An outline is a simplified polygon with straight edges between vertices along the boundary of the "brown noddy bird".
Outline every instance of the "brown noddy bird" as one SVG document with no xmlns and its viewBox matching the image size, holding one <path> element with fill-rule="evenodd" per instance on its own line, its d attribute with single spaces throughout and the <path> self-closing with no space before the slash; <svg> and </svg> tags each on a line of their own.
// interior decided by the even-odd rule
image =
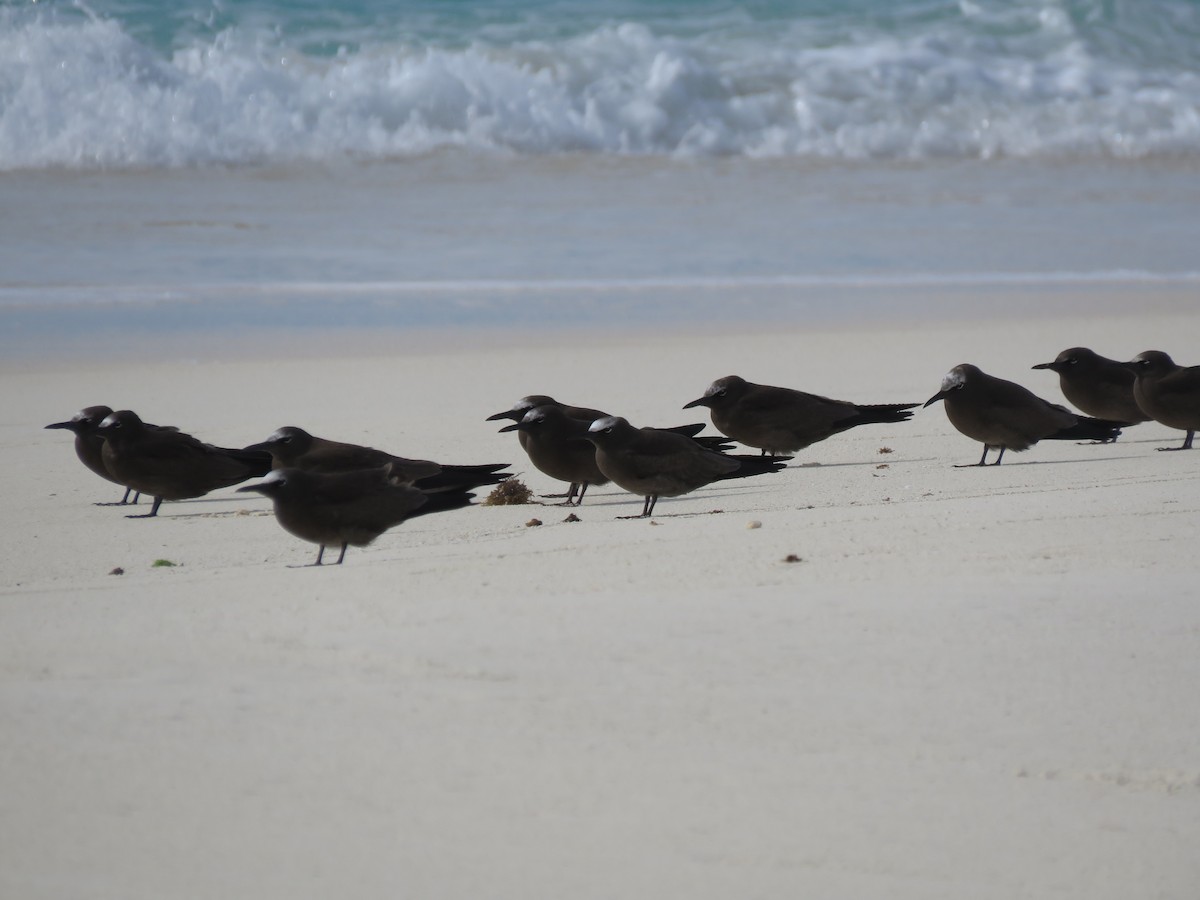
<svg viewBox="0 0 1200 900">
<path fill-rule="evenodd" d="M 684 408 L 704 406 L 710 409 L 713 424 L 720 432 L 745 445 L 761 449 L 764 455 L 789 454 L 847 430 L 864 424 L 901 422 L 910 418 L 917 403 L 864 405 L 832 399 L 787 388 L 752 383 L 738 376 L 726 376 L 713 382 L 702 397 L 685 404 Z"/>
<path fill-rule="evenodd" d="M 1151 419 L 1139 406 L 1134 396 L 1135 375 L 1126 363 L 1106 358 L 1085 347 L 1075 347 L 1060 352 L 1053 362 L 1034 365 L 1032 369 L 1044 369 L 1056 372 L 1059 376 L 1062 393 L 1070 403 L 1089 416 L 1134 425 Z"/>
<path fill-rule="evenodd" d="M 103 461 L 103 451 L 104 439 L 98 432 L 99 424 L 114 411 L 108 406 L 99 405 L 83 408 L 69 420 L 46 425 L 45 429 L 62 429 L 71 431 L 75 437 L 74 446 L 78 459 L 92 472 L 113 483 L 119 483 L 108 470 Z M 130 502 L 129 498 L 131 493 L 135 493 L 133 503 L 137 503 L 137 495 L 132 488 L 126 487 L 122 500 L 98 505 L 124 505 Z"/>
<path fill-rule="evenodd" d="M 399 457 L 374 448 L 317 437 L 296 426 L 286 426 L 278 429 L 264 441 L 247 448 L 270 453 L 273 468 L 295 468 L 326 474 L 392 465 L 393 476 L 424 490 L 444 488 L 455 490 L 464 486 L 475 487 L 500 483 L 512 473 L 500 473 L 509 464 L 445 465 L 433 461 Z"/>
<path fill-rule="evenodd" d="M 589 423 L 599 418 L 607 417 L 609 413 L 595 409 L 564 404 L 547 395 L 529 395 L 517 401 L 510 409 L 488 416 L 487 421 L 510 419 L 514 421 L 520 421 L 528 411 L 536 407 L 554 406 L 560 408 L 568 417 Z"/>
<path fill-rule="evenodd" d="M 981 460 L 971 466 L 984 466 L 989 448 L 998 448 L 999 453 L 992 465 L 999 465 L 1006 450 L 1023 451 L 1043 439 L 1113 441 L 1119 433 L 1123 423 L 1082 416 L 1037 396 L 1022 386 L 987 374 L 972 364 L 961 364 L 951 369 L 943 379 L 940 391 L 924 403 L 925 407 L 944 399 L 947 416 L 956 429 L 965 435 L 984 444 Z"/>
<path fill-rule="evenodd" d="M 365 547 L 387 530 L 417 515 L 467 506 L 474 495 L 466 488 L 425 491 L 408 483 L 407 474 L 390 463 L 378 468 L 349 470 L 327 473 L 290 468 L 273 469 L 261 482 L 237 488 L 241 492 L 259 492 L 272 500 L 277 521 L 286 531 L 304 540 L 319 544 L 318 557 L 312 565 L 321 566 L 326 545 L 340 545 L 340 554 L 335 564 L 342 564 L 348 546 Z"/>
<path fill-rule="evenodd" d="M 609 478 L 600 471 L 596 461 L 596 448 L 587 438 L 589 423 L 570 416 L 561 405 L 543 405 L 530 408 L 520 420 L 501 428 L 500 432 L 517 432 L 530 461 L 537 469 L 551 478 L 569 483 L 570 487 L 563 505 L 580 506 L 588 486 L 608 484 Z"/>
<path fill-rule="evenodd" d="M 660 429 L 635 427 L 622 417 L 608 417 L 594 421 L 588 428 L 588 439 L 596 446 L 596 462 L 601 472 L 621 488 L 645 497 L 642 514 L 631 518 L 650 517 L 660 496 L 680 496 L 718 480 L 746 477 L 777 471 L 785 467 L 786 458 L 726 454 L 706 448 L 687 435 Z"/>
<path fill-rule="evenodd" d="M 206 444 L 184 432 L 148 427 L 133 411 L 121 410 L 112 413 L 101 422 L 98 431 L 104 439 L 103 460 L 106 467 L 117 482 L 154 497 L 151 512 L 129 518 L 146 518 L 156 516 L 162 501 L 195 498 L 219 488 L 231 486 L 249 478 L 262 476 L 270 470 L 271 458 L 267 453 L 251 449 L 229 449 Z"/>
<path fill-rule="evenodd" d="M 70 420 L 46 425 L 45 429 L 63 429 L 71 431 L 75 437 L 74 445 L 77 456 L 84 465 L 94 473 L 111 482 L 121 484 L 109 471 L 103 460 L 104 437 L 98 431 L 100 423 L 114 411 L 110 407 L 101 405 L 84 408 L 74 415 Z M 126 486 L 125 493 L 120 501 L 97 503 L 101 506 L 136 504 L 141 494 Z M 169 431 L 178 431 L 172 426 L 157 426 L 145 423 L 147 428 Z M 130 493 L 135 494 L 130 501 Z"/>
<path fill-rule="evenodd" d="M 1134 391 L 1135 399 L 1143 411 L 1157 422 L 1186 432 L 1184 443 L 1178 447 L 1157 448 L 1161 450 L 1191 450 L 1195 432 L 1200 429 L 1200 366 L 1185 367 L 1177 365 L 1168 354 L 1162 351 L 1151 350 L 1142 352 L 1128 364 L 1136 376 Z"/>
<path fill-rule="evenodd" d="M 564 404 L 547 395 L 528 395 L 519 400 L 507 410 L 488 416 L 486 421 L 508 419 L 519 423 L 526 413 L 536 407 L 554 406 L 562 410 L 567 417 L 589 424 L 596 419 L 607 417 L 608 413 L 595 409 Z M 543 495 L 547 497 L 565 497 L 569 503 L 575 497 L 580 484 L 572 482 L 568 493 Z M 521 448 L 528 454 L 528 444 L 531 439 L 528 431 L 518 430 L 517 435 Z"/>
<path fill-rule="evenodd" d="M 501 432 L 517 431 L 520 445 L 536 468 L 553 478 L 570 482 L 566 494 L 548 494 L 543 496 L 550 498 L 566 497 L 564 505 L 579 505 L 589 484 L 601 485 L 608 481 L 588 459 L 589 454 L 594 458 L 595 449 L 586 438 L 587 427 L 595 420 L 609 417 L 608 413 L 594 409 L 563 404 L 546 395 L 530 395 L 521 399 L 509 410 L 491 415 L 486 420 L 513 419 L 515 424 L 501 428 Z M 697 437 L 704 428 L 703 422 L 664 429 L 693 437 L 701 444 L 715 450 L 728 449 L 729 443 L 720 437 Z M 538 416 L 528 422 L 524 421 L 534 409 L 557 411 L 549 414 L 550 419 Z M 575 478 L 566 477 L 571 471 L 587 477 Z M 594 480 L 597 476 L 605 480 Z"/>
</svg>

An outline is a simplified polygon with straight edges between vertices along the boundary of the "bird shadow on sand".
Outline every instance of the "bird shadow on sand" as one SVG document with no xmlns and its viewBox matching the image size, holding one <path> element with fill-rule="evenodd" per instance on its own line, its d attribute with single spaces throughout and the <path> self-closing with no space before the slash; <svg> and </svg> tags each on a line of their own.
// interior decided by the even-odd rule
<svg viewBox="0 0 1200 900">
<path fill-rule="evenodd" d="M 650 519 L 665 518 L 684 518 L 728 513 L 735 514 L 752 514 L 757 511 L 753 509 L 726 510 L 718 508 L 722 499 L 756 494 L 769 495 L 774 492 L 769 487 L 749 485 L 736 487 L 732 485 L 723 489 L 701 488 L 702 494 L 696 492 L 676 498 L 666 497 L 660 498 L 652 515 L 644 518 Z M 614 508 L 638 509 L 645 498 L 629 493 L 622 494 L 609 492 L 596 496 L 594 503 L 590 493 L 582 507 L 571 507 L 574 512 L 582 517 L 589 510 L 608 510 Z M 689 502 L 704 502 L 713 501 L 710 509 L 670 512 L 670 504 Z M 628 515 L 617 516 L 618 519 L 643 519 L 635 512 Z"/>
<path fill-rule="evenodd" d="M 234 498 L 210 497 L 202 497 L 186 500 L 164 502 L 154 519 L 180 519 L 249 517 L 272 515 L 273 511 L 269 508 L 256 508 L 248 507 Z M 216 504 L 237 505 L 236 507 L 221 510 L 203 511 L 197 507 Z M 149 509 L 149 504 L 129 505 L 124 506 L 128 510 Z M 137 516 L 136 512 L 129 515 Z"/>
<path fill-rule="evenodd" d="M 1175 446 L 1181 445 L 1183 441 L 1183 431 L 1176 438 L 1169 435 L 1152 438 L 1126 439 L 1123 437 L 1117 441 L 1108 443 L 1116 445 L 1149 444 L 1166 445 L 1170 446 L 1173 441 Z"/>
<path fill-rule="evenodd" d="M 989 463 L 983 466 L 969 463 L 953 464 L 953 468 L 964 469 L 997 468 L 1054 465 L 1093 464 L 1101 462 L 1113 462 L 1123 460 L 1142 459 L 1141 455 L 1122 455 L 1120 456 L 1106 456 L 1090 458 L 1077 458 L 1050 460 L 1042 459 L 1034 459 L 1018 460 L 1010 462 L 1007 457 L 999 466 Z"/>
<path fill-rule="evenodd" d="M 786 470 L 797 469 L 811 469 L 849 467 L 864 467 L 877 468 L 882 465 L 890 467 L 897 467 L 901 465 L 917 463 L 936 462 L 938 458 L 932 457 L 922 457 L 918 458 L 906 457 L 898 459 L 888 456 L 882 456 L 875 460 L 836 462 L 822 462 L 818 461 L 795 463 L 786 466 Z"/>
</svg>

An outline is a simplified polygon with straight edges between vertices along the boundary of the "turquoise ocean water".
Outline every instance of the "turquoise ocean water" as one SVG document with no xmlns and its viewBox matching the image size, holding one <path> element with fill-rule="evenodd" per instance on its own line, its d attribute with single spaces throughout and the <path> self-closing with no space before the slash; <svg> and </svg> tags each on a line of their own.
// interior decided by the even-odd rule
<svg viewBox="0 0 1200 900">
<path fill-rule="evenodd" d="M 652 318 L 684 306 L 719 320 L 731 296 L 747 310 L 847 312 L 844 288 L 928 285 L 1197 284 L 1200 193 L 1200 5 L 1192 0 L 1125 2 L 870 0 L 775 2 L 516 0 L 157 2 L 6 2 L 0 10 L 0 313 L 9 336 L 98 327 L 190 328 L 234 323 L 439 325 Z"/>
</svg>

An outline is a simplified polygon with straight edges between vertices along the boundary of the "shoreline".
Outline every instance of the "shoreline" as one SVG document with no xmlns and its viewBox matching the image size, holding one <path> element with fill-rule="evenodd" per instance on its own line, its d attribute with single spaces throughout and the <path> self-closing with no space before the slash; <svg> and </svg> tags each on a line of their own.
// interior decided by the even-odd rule
<svg viewBox="0 0 1200 900">
<path fill-rule="evenodd" d="M 960 285 L 845 287 L 818 291 L 710 289 L 697 296 L 680 291 L 623 292 L 617 297 L 596 291 L 598 302 L 575 312 L 558 310 L 559 297 L 543 303 L 513 300 L 516 316 L 506 316 L 503 300 L 480 322 L 478 303 L 458 314 L 467 322 L 455 325 L 455 312 L 443 310 L 432 317 L 405 308 L 405 303 L 309 301 L 297 312 L 284 300 L 263 299 L 246 310 L 224 312 L 245 321 L 212 320 L 204 303 L 166 303 L 75 304 L 38 311 L 28 307 L 0 307 L 0 321 L 9 318 L 0 370 L 51 367 L 67 360 L 97 364 L 114 356 L 136 354 L 150 362 L 182 359 L 247 359 L 264 354 L 316 356 L 350 354 L 385 355 L 393 352 L 440 353 L 456 348 L 517 347 L 524 343 L 614 343 L 648 333 L 700 339 L 722 333 L 745 338 L 782 331 L 799 334 L 964 326 L 972 322 L 1006 325 L 1030 319 L 1065 329 L 1072 318 L 1135 318 L 1147 315 L 1186 316 L 1194 308 L 1199 288 L 1186 280 L 1132 283 L 1054 283 L 967 287 Z"/>
</svg>

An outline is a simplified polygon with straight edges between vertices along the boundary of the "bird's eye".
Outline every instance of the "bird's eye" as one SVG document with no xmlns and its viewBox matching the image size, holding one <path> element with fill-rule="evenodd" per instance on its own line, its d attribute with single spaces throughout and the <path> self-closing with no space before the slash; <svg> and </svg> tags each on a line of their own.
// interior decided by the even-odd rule
<svg viewBox="0 0 1200 900">
<path fill-rule="evenodd" d="M 603 430 L 605 434 L 610 434 L 614 431 L 613 430 L 612 426 L 608 427 Z"/>
<path fill-rule="evenodd" d="M 286 436 L 281 438 L 280 438 L 279 442 L 285 444 L 289 444 L 292 440 L 292 436 Z"/>
<path fill-rule="evenodd" d="M 117 420 L 112 423 L 112 427 L 114 428 L 118 428 L 122 427 L 123 423 L 121 421 Z"/>
<path fill-rule="evenodd" d="M 1079 362 L 1077 358 L 1071 358 L 1067 360 L 1068 365 L 1075 365 Z"/>
<path fill-rule="evenodd" d="M 721 389 L 721 390 L 717 392 L 717 396 L 721 397 L 726 396 L 727 392 L 727 389 Z"/>
</svg>

